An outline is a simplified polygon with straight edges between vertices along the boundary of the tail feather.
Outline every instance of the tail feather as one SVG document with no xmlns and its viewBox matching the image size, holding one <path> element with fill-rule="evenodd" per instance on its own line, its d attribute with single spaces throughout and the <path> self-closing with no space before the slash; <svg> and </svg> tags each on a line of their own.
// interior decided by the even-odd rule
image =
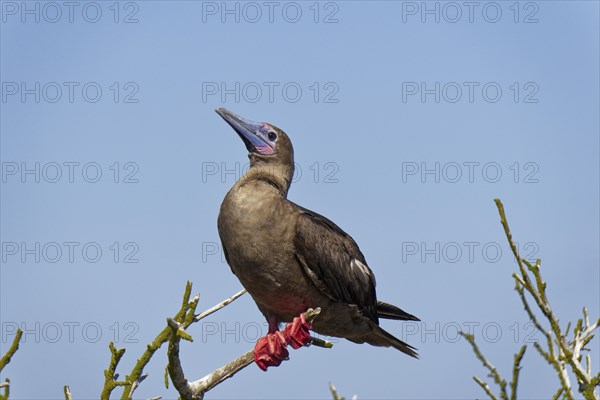
<svg viewBox="0 0 600 400">
<path fill-rule="evenodd" d="M 395 306 L 378 300 L 377 305 L 377 313 L 380 318 L 398 320 L 407 320 L 420 321 L 420 319 L 414 315 L 410 314 Z"/>
<path fill-rule="evenodd" d="M 417 349 L 406 343 L 397 338 L 383 329 L 379 326 L 374 323 L 373 324 L 374 331 L 366 338 L 366 342 L 372 345 L 386 347 L 393 347 L 402 352 L 410 356 L 419 359 L 418 354 L 416 351 Z"/>
</svg>

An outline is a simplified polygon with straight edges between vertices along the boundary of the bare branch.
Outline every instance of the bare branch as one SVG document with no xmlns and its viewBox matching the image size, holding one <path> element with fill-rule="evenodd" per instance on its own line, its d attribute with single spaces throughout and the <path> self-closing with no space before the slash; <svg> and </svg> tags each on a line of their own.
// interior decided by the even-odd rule
<svg viewBox="0 0 600 400">
<path fill-rule="evenodd" d="M 473 378 L 475 382 L 477 382 L 482 388 L 490 398 L 492 400 L 497 400 L 497 397 L 494 395 L 489 387 L 489 385 L 476 376 L 473 377 Z"/>
<path fill-rule="evenodd" d="M 4 367 L 10 363 L 12 357 L 16 352 L 19 348 L 19 344 L 23 333 L 22 329 L 19 328 L 16 333 L 12 343 L 8 350 L 0 359 L 0 373 L 4 368 Z M 10 381 L 7 377 L 4 382 L 0 383 L 0 388 L 4 388 L 4 393 L 0 395 L 0 400 L 8 400 L 10 393 Z"/>
<path fill-rule="evenodd" d="M 516 281 L 515 289 L 518 293 L 525 310 L 527 313 L 530 319 L 536 328 L 543 334 L 548 338 L 551 334 L 543 327 L 531 309 L 525 295 L 523 287 L 524 287 L 525 283 L 515 272 L 513 275 Z"/>
<path fill-rule="evenodd" d="M 181 337 L 191 341 L 191 336 L 183 329 L 182 325 L 170 318 L 168 320 L 168 324 L 172 331 L 169 341 L 169 347 L 167 352 L 168 358 L 168 362 L 167 369 L 174 386 L 180 395 L 182 400 L 199 400 L 203 396 L 195 396 L 191 387 L 184 374 L 179 357 L 179 344 Z"/>
<path fill-rule="evenodd" d="M 197 322 L 206 317 L 226 306 L 240 297 L 246 293 L 246 289 L 243 289 L 237 293 L 229 298 L 212 307 L 198 315 L 194 317 L 194 322 Z"/>
<path fill-rule="evenodd" d="M 243 369 L 254 362 L 254 350 L 249 351 L 234 360 L 219 368 L 202 378 L 193 382 L 189 382 L 185 377 L 179 357 L 179 342 L 181 338 L 189 337 L 190 340 L 189 334 L 182 329 L 182 325 L 170 319 L 169 326 L 174 333 L 171 337 L 168 350 L 169 364 L 167 368 L 171 380 L 181 396 L 183 400 L 195 400 L 202 399 L 205 393 Z M 311 321 L 321 312 L 320 308 L 306 310 L 305 317 L 307 321 Z M 320 340 L 326 344 L 324 347 L 332 347 L 331 343 Z"/>
<path fill-rule="evenodd" d="M 132 396 L 135 391 L 140 385 L 148 376 L 150 374 L 144 373 L 146 374 L 142 374 L 141 376 L 131 383 L 131 388 L 130 392 Z"/>
<path fill-rule="evenodd" d="M 513 372 L 512 380 L 510 384 L 511 390 L 510 400 L 517 400 L 517 390 L 520 371 L 521 369 L 520 364 L 522 360 L 526 350 L 527 345 L 523 345 L 518 353 L 514 355 Z"/>
<path fill-rule="evenodd" d="M 146 349 L 137 361 L 130 373 L 127 375 L 124 381 L 116 381 L 118 374 L 116 374 L 116 368 L 124 353 L 125 349 L 116 350 L 113 343 L 110 343 L 111 355 L 111 361 L 109 367 L 105 372 L 105 383 L 101 395 L 101 399 L 109 399 L 110 395 L 115 388 L 122 385 L 124 389 L 120 400 L 130 400 L 134 392 L 148 375 L 143 373 L 144 369 L 155 353 L 162 345 L 168 341 L 171 336 L 172 328 L 168 326 L 163 329 L 151 343 L 146 346 Z M 192 283 L 187 281 L 180 309 L 172 320 L 178 324 L 181 324 L 181 328 L 185 333 L 185 329 L 193 323 L 215 312 L 229 304 L 245 293 L 245 289 L 199 315 L 195 316 L 195 312 L 199 299 L 198 295 L 190 300 L 192 287 Z M 165 370 L 165 384 L 168 388 L 168 379 Z"/>
<path fill-rule="evenodd" d="M 72 396 L 71 394 L 70 387 L 67 385 L 65 385 L 63 389 L 64 391 L 65 400 L 72 400 Z"/>
<path fill-rule="evenodd" d="M 509 400 L 506 391 L 507 382 L 502 378 L 497 370 L 487 359 L 483 354 L 479 348 L 476 343 L 473 335 L 462 332 L 458 333 L 465 338 L 470 344 L 476 356 L 490 372 L 489 376 L 493 378 L 495 383 L 500 386 L 500 397 L 505 400 Z"/>
<path fill-rule="evenodd" d="M 119 377 L 115 372 L 117 366 L 124 354 L 126 350 L 124 348 L 120 349 L 116 348 L 113 342 L 109 342 L 109 347 L 111 354 L 111 358 L 108 370 L 104 370 L 105 382 L 100 396 L 101 400 L 109 400 L 110 395 L 115 388 L 119 386 L 126 386 L 131 384 L 127 381 L 115 381 Z"/>
<path fill-rule="evenodd" d="M 555 399 L 562 395 L 566 399 L 573 399 L 573 395 L 569 377 L 566 366 L 570 366 L 577 379 L 580 391 L 586 400 L 599 400 L 596 387 L 600 382 L 600 374 L 592 376 L 590 362 L 586 356 L 586 368 L 581 365 L 582 356 L 581 352 L 593 337 L 593 331 L 597 329 L 600 324 L 600 318 L 594 324 L 590 324 L 587 308 L 583 310 L 583 318 L 578 321 L 573 332 L 573 339 L 570 343 L 566 338 L 572 324 L 568 323 L 564 333 L 560 326 L 559 320 L 553 312 L 546 294 L 546 283 L 542 279 L 540 267 L 541 263 L 539 259 L 533 264 L 519 256 L 518 250 L 512 238 L 503 206 L 500 200 L 495 199 L 505 233 L 512 251 L 519 267 L 520 275 L 513 273 L 516 283 L 515 289 L 518 293 L 529 317 L 539 331 L 545 335 L 547 340 L 547 350 L 543 349 L 539 343 L 534 344 L 535 348 L 550 365 L 554 368 L 562 386 L 555 395 Z M 544 329 L 527 302 L 525 291 L 531 295 L 542 313 L 551 325 L 549 330 Z M 529 275 L 533 274 L 533 280 Z"/>
<path fill-rule="evenodd" d="M 234 375 L 254 362 L 254 351 L 252 350 L 245 353 L 234 360 L 215 370 L 199 380 L 189 383 L 194 393 L 204 395 L 204 393 L 210 390 L 225 380 L 234 376 Z"/>
<path fill-rule="evenodd" d="M 249 351 L 238 358 L 197 381 L 191 383 L 193 388 L 203 394 L 216 386 L 225 380 L 231 377 L 244 368 L 253 363 L 254 359 L 254 351 Z M 311 322 L 321 311 L 320 307 L 315 309 L 310 309 L 305 312 L 305 317 L 308 322 Z M 328 345 L 322 347 L 330 347 L 333 345 L 328 342 L 326 342 Z"/>
<path fill-rule="evenodd" d="M 22 336 L 23 332 L 21 328 L 19 328 L 16 333 L 12 343 L 8 350 L 0 359 L 0 373 L 8 363 L 10 363 L 12 357 L 18 349 L 19 347 L 20 340 Z"/>
<path fill-rule="evenodd" d="M 333 400 L 345 400 L 345 398 L 339 395 L 335 386 L 331 383 L 329 384 L 329 388 L 333 398 Z"/>
<path fill-rule="evenodd" d="M 7 377 L 4 382 L 0 383 L 0 388 L 4 388 L 4 393 L 2 394 L 0 394 L 0 400 L 8 400 L 10 393 L 10 381 Z"/>
<path fill-rule="evenodd" d="M 130 386 L 125 387 L 120 400 L 130 400 L 134 391 L 139 385 L 142 374 L 145 367 L 150 361 L 155 352 L 165 343 L 170 339 L 171 327 L 165 327 L 152 342 L 148 344 L 146 350 L 138 360 L 129 375 L 126 376 L 126 381 L 130 383 Z M 196 296 L 190 301 L 192 287 L 192 283 L 188 281 L 185 289 L 181 307 L 179 311 L 174 318 L 175 320 L 185 322 L 188 327 L 193 318 L 197 304 L 200 296 Z M 137 381 L 137 385 L 133 384 Z"/>
<path fill-rule="evenodd" d="M 552 397 L 552 400 L 558 400 L 561 395 L 564 391 L 565 390 L 564 387 L 561 386 L 557 391 Z"/>
<path fill-rule="evenodd" d="M 520 273 L 514 273 L 515 288 L 520 298 L 527 315 L 534 325 L 546 338 L 547 348 L 543 348 L 541 344 L 536 342 L 534 346 L 537 351 L 555 370 L 559 379 L 561 386 L 552 399 L 562 398 L 569 400 L 574 398 L 567 368 L 568 364 L 577 378 L 579 389 L 586 400 L 599 400 L 595 387 L 600 385 L 600 373 L 592 377 L 591 366 L 591 358 L 587 355 L 585 368 L 581 365 L 582 357 L 582 352 L 593 337 L 593 333 L 600 324 L 600 319 L 591 325 L 587 310 L 583 308 L 583 318 L 578 321 L 573 331 L 573 341 L 568 341 L 567 336 L 572 324 L 568 323 L 564 333 L 559 324 L 559 320 L 553 312 L 546 294 L 547 285 L 542 278 L 539 258 L 534 264 L 521 258 L 507 222 L 504 207 L 500 200 L 495 199 L 505 233 L 510 247 L 515 257 Z M 490 372 L 489 376 L 500 386 L 500 398 L 506 399 L 506 383 L 495 368 L 483 355 L 476 344 L 473 336 L 460 332 L 471 345 L 476 356 Z M 514 357 L 512 382 L 510 384 L 511 391 L 509 400 L 516 400 L 520 366 L 527 346 L 522 346 L 520 350 Z M 535 303 L 550 325 L 549 329 L 545 329 L 531 307 L 527 298 L 526 292 L 534 299 Z M 486 383 L 475 377 L 475 381 L 481 386 L 492 400 L 495 396 L 491 391 Z"/>
</svg>

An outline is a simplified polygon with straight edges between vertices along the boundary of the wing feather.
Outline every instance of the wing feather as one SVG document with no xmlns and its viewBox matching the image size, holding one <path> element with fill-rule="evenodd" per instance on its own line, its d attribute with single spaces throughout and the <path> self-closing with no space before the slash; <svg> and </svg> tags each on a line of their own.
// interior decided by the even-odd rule
<svg viewBox="0 0 600 400">
<path fill-rule="evenodd" d="M 363 314 L 377 323 L 378 321 L 374 274 L 368 266 L 364 257 L 355 241 L 345 232 L 330 220 L 314 212 L 298 206 L 301 210 L 297 223 L 294 243 L 296 255 L 306 274 L 319 289 L 332 300 L 357 305 Z"/>
</svg>

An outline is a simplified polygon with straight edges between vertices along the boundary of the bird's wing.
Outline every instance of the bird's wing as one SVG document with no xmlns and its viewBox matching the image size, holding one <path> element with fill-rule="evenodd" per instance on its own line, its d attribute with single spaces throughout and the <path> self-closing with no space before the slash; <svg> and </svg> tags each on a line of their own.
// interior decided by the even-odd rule
<svg viewBox="0 0 600 400">
<path fill-rule="evenodd" d="M 355 241 L 332 221 L 312 211 L 296 206 L 301 210 L 297 223 L 294 244 L 297 257 L 305 272 L 316 286 L 326 295 L 333 300 L 358 306 L 362 313 L 377 323 L 378 321 L 374 274 L 368 266 L 363 255 Z"/>
</svg>

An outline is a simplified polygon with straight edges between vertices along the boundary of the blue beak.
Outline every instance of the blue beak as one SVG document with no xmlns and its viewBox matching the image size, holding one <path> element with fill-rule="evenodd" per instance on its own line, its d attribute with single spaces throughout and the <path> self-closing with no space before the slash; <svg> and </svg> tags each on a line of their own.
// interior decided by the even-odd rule
<svg viewBox="0 0 600 400">
<path fill-rule="evenodd" d="M 261 154 L 273 154 L 273 149 L 270 143 L 263 139 L 264 135 L 264 131 L 268 129 L 267 124 L 254 122 L 237 115 L 224 108 L 219 108 L 215 110 L 236 132 L 244 142 L 248 151 Z"/>
</svg>

